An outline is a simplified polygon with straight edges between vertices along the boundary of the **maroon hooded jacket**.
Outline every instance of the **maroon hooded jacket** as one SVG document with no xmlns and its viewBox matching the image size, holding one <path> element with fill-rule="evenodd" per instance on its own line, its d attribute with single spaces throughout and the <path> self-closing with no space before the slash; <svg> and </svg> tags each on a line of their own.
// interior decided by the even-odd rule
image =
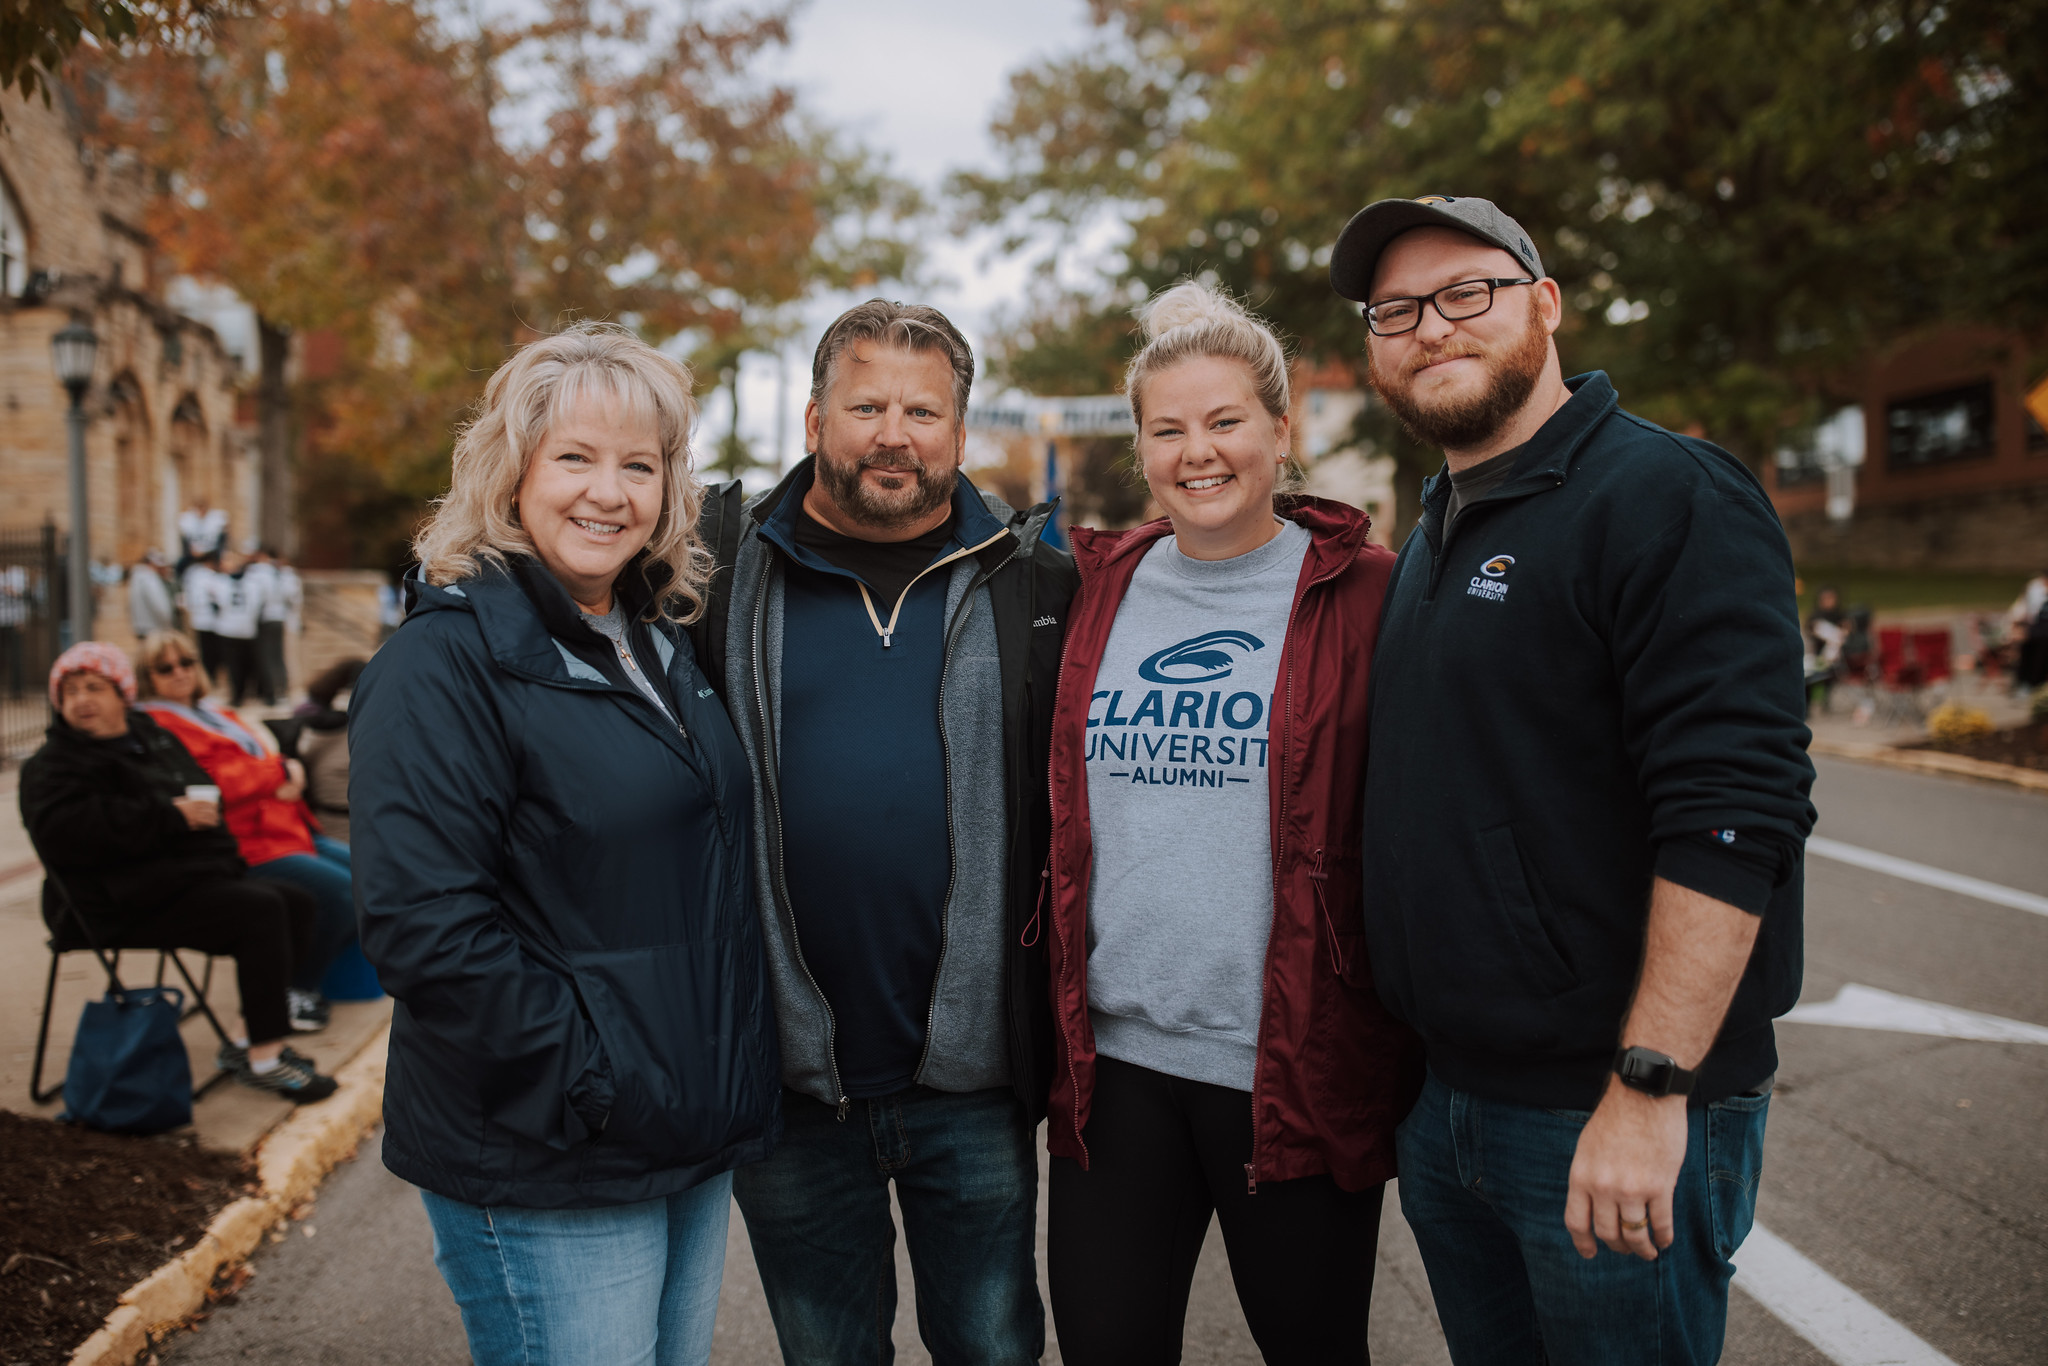
<svg viewBox="0 0 2048 1366">
<path fill-rule="evenodd" d="M 1383 1183 L 1395 1174 L 1394 1132 L 1420 1090 L 1421 1052 L 1415 1037 L 1383 1008 L 1374 992 L 1363 937 L 1362 803 L 1367 744 L 1369 666 L 1394 555 L 1366 541 L 1368 518 L 1351 506 L 1302 497 L 1283 504 L 1280 513 L 1312 533 L 1289 620 L 1269 736 L 1274 900 L 1252 1100 L 1253 1160 L 1247 1166 L 1247 1185 L 1328 1173 L 1347 1191 Z M 1164 518 L 1120 534 L 1076 527 L 1071 538 L 1082 583 L 1070 609 L 1053 726 L 1050 786 L 1053 825 L 1048 877 L 1052 1005 L 1060 1046 L 1051 1095 L 1048 1145 L 1055 1155 L 1089 1162 L 1083 1134 L 1090 1115 L 1096 1061 L 1086 979 L 1088 894 L 1092 849 L 1084 759 L 1091 688 L 1121 600 L 1144 553 L 1172 528 Z"/>
</svg>

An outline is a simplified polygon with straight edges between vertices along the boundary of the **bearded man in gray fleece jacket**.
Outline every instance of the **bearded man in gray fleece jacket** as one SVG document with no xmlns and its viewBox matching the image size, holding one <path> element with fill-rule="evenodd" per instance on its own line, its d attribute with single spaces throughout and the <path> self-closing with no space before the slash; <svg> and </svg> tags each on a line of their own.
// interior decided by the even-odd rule
<svg viewBox="0 0 2048 1366">
<path fill-rule="evenodd" d="M 1024 1364 L 1041 1356 L 1045 1337 L 1035 1269 L 1036 1124 L 1045 1111 L 1052 1047 L 1043 937 L 1032 918 L 1048 841 L 1047 740 L 1066 608 L 1076 583 L 1071 557 L 1044 539 L 1050 506 L 1018 514 L 958 476 L 973 356 L 961 335 L 936 310 L 875 300 L 843 314 L 819 342 L 805 427 L 813 456 L 744 510 L 707 515 L 732 542 L 704 633 L 754 773 L 757 877 L 783 1057 L 785 1141 L 771 1159 L 737 1173 L 735 1186 L 786 1363 L 818 1365 L 888 1361 L 896 1299 L 890 1182 L 902 1207 L 924 1342 L 936 1360 Z M 738 497 L 731 487 L 712 496 L 720 509 Z"/>
</svg>

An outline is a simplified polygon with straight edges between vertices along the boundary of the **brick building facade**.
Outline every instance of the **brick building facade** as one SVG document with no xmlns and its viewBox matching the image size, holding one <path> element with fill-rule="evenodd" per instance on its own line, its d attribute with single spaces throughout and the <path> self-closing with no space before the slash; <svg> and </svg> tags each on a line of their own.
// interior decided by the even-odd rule
<svg viewBox="0 0 2048 1366">
<path fill-rule="evenodd" d="M 125 154 L 100 152 L 83 141 L 74 111 L 60 87 L 51 108 L 7 92 L 0 141 L 0 533 L 31 530 L 47 523 L 69 532 L 67 395 L 53 372 L 49 338 L 74 316 L 88 321 L 99 338 L 96 374 L 86 399 L 89 541 L 95 563 L 127 565 L 152 547 L 174 551 L 176 514 L 199 497 L 228 512 L 234 541 L 254 536 L 260 504 L 260 465 L 244 412 L 242 365 L 211 328 L 166 306 L 166 271 L 142 225 L 147 191 L 141 166 Z M 107 640 L 128 641 L 125 592 L 99 591 L 94 634 Z"/>
<path fill-rule="evenodd" d="M 1863 425 L 1862 462 L 1852 473 L 1854 496 L 1846 520 L 1828 516 L 1826 478 L 1819 461 L 1784 455 L 1769 473 L 1769 486 L 1800 564 L 1850 567 L 2032 573 L 2048 567 L 2048 434 L 2024 407 L 2031 380 L 2038 384 L 2038 351 L 2021 335 L 1990 328 L 1958 328 L 1901 347 L 1868 365 L 1848 390 Z"/>
</svg>

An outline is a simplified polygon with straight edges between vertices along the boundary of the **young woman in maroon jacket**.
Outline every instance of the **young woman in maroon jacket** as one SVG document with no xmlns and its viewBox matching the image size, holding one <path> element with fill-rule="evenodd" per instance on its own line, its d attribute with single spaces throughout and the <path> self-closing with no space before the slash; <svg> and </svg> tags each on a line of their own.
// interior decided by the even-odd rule
<svg viewBox="0 0 2048 1366">
<path fill-rule="evenodd" d="M 1284 476 L 1289 433 L 1287 358 L 1271 330 L 1214 289 L 1184 283 L 1152 302 L 1127 382 L 1143 476 L 1167 518 L 1121 533 L 1075 529 L 1081 588 L 1071 607 L 1054 721 L 1049 899 L 1051 987 L 1062 1057 L 1051 1092 L 1050 1290 L 1063 1358 L 1071 1364 L 1178 1362 L 1191 1278 L 1212 1212 L 1219 1218 L 1245 1317 L 1268 1362 L 1362 1362 L 1383 1185 L 1394 1173 L 1393 1133 L 1421 1083 L 1417 1044 L 1374 997 L 1362 942 L 1361 814 L 1369 663 L 1393 555 L 1366 540 L 1367 518 L 1351 507 L 1293 494 Z"/>
</svg>

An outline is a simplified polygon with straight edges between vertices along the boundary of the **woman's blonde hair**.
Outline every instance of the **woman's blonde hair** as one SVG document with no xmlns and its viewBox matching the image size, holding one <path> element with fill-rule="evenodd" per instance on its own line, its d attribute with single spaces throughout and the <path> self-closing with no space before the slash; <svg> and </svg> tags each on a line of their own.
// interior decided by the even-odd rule
<svg viewBox="0 0 2048 1366">
<path fill-rule="evenodd" d="M 1290 407 L 1289 361 L 1283 344 L 1273 328 L 1224 291 L 1190 279 L 1163 291 L 1136 310 L 1146 343 L 1128 365 L 1124 390 L 1142 435 L 1143 385 L 1157 373 L 1192 358 L 1215 358 L 1239 361 L 1247 367 L 1257 399 L 1273 419 L 1287 417 Z M 1307 485 L 1291 454 L 1279 474 L 1274 491 L 1277 496 L 1298 493 Z"/>
<path fill-rule="evenodd" d="M 668 577 L 648 576 L 656 591 L 649 610 L 692 622 L 703 610 L 712 559 L 695 534 L 704 493 L 690 466 L 689 444 L 697 414 L 690 369 L 616 324 L 585 322 L 526 345 L 492 375 L 475 416 L 459 431 L 453 454 L 451 488 L 413 540 L 424 580 L 439 587 L 477 574 L 481 561 L 503 566 L 508 555 L 537 556 L 516 509 L 517 492 L 541 441 L 554 423 L 584 399 L 601 400 L 619 420 L 646 423 L 658 432 L 662 455 L 663 505 L 645 552 L 647 568 L 666 567 Z"/>
<path fill-rule="evenodd" d="M 146 699 L 162 697 L 156 686 L 153 666 L 168 651 L 174 649 L 183 657 L 191 660 L 196 683 L 195 690 L 189 700 L 194 704 L 212 690 L 212 683 L 193 637 L 179 630 L 158 630 L 150 633 L 143 639 L 136 658 L 136 674 L 139 697 Z"/>
</svg>

